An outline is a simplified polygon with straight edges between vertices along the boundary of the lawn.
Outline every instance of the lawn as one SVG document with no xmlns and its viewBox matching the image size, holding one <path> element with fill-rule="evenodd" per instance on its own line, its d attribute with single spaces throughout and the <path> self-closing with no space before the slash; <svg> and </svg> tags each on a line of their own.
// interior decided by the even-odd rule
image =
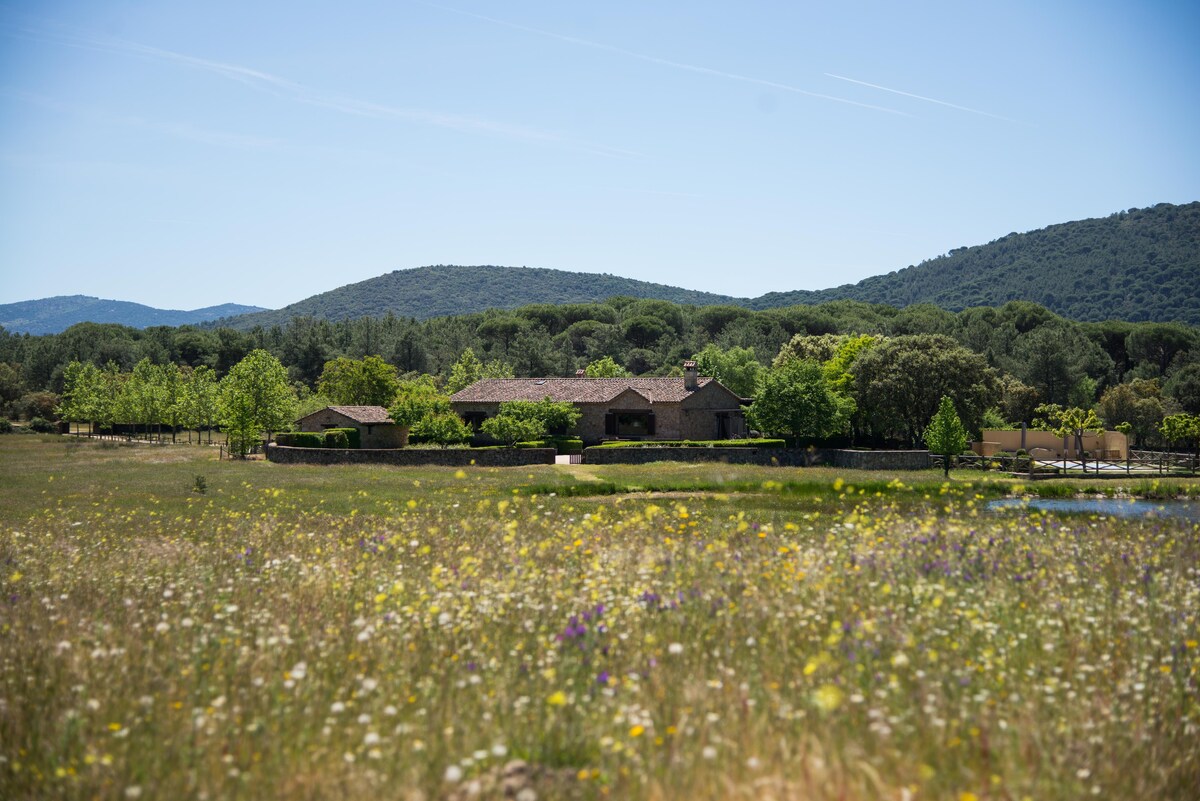
<svg viewBox="0 0 1200 801">
<path fill-rule="evenodd" d="M 1200 528 L 1180 521 L 987 513 L 986 500 L 1011 493 L 1092 491 L 1101 485 L 1019 482 L 967 472 L 891 474 L 718 465 L 582 466 L 494 469 L 283 466 L 264 462 L 219 462 L 208 448 L 107 444 L 25 434 L 0 438 L 0 798 L 329 798 L 906 799 L 1195 798 L 1200 788 Z M 1141 487 L 1154 494 L 1196 492 L 1195 481 Z"/>
</svg>

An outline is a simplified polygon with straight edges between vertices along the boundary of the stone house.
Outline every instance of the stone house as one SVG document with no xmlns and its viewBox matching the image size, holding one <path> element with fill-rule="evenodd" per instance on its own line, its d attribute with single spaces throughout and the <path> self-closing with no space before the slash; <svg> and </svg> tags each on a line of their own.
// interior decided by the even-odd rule
<svg viewBox="0 0 1200 801">
<path fill-rule="evenodd" d="M 450 396 L 452 408 L 468 423 L 476 427 L 485 419 L 497 415 L 501 402 L 550 400 L 573 403 L 582 415 L 572 433 L 588 444 L 614 439 L 707 440 L 746 437 L 747 431 L 741 398 L 711 377 L 699 377 L 695 362 L 685 362 L 683 377 L 587 378 L 580 372 L 572 378 L 483 379 Z"/>
<path fill-rule="evenodd" d="M 360 433 L 360 447 L 366 449 L 398 448 L 404 446 L 407 432 L 393 422 L 387 409 L 380 406 L 329 406 L 296 420 L 296 425 L 299 431 L 308 432 L 320 432 L 332 428 L 357 428 Z"/>
</svg>

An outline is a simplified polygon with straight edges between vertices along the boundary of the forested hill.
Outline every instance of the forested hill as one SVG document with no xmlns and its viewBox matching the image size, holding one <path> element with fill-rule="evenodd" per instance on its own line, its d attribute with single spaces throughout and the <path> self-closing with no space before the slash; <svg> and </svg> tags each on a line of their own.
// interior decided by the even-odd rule
<svg viewBox="0 0 1200 801">
<path fill-rule="evenodd" d="M 188 311 L 160 309 L 132 302 L 104 299 L 81 295 L 71 295 L 0 305 L 0 327 L 15 333 L 44 334 L 60 332 L 80 322 L 115 323 L 136 328 L 164 325 L 175 326 L 198 323 L 259 310 L 261 308 L 231 303 Z"/>
<path fill-rule="evenodd" d="M 246 330 L 258 325 L 266 327 L 300 316 L 337 321 L 367 316 L 378 317 L 391 312 L 397 316 L 421 319 L 483 311 L 490 308 L 509 309 L 536 303 L 563 304 L 601 301 L 616 296 L 665 300 L 687 305 L 745 304 L 745 300 L 610 275 L 522 267 L 437 265 L 397 271 L 316 295 L 277 310 L 254 313 L 222 321 L 224 325 Z"/>
<path fill-rule="evenodd" d="M 999 306 L 1010 300 L 1034 301 L 1063 316 L 1080 321 L 1121 320 L 1200 323 L 1200 201 L 1184 205 L 1165 204 L 1113 214 L 1108 217 L 1060 224 L 1023 234 L 1013 233 L 985 245 L 960 248 L 912 267 L 828 290 L 772 293 L 750 301 L 751 308 L 759 309 L 851 299 L 902 307 L 917 303 L 931 303 L 953 311 L 974 306 Z"/>
</svg>

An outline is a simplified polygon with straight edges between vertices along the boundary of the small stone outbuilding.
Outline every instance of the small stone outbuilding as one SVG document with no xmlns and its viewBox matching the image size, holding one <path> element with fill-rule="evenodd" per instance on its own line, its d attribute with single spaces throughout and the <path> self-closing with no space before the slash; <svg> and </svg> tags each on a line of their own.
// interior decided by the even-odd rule
<svg viewBox="0 0 1200 801">
<path fill-rule="evenodd" d="M 304 432 L 322 432 L 331 428 L 357 428 L 360 433 L 360 447 L 366 449 L 400 448 L 404 446 L 407 432 L 395 424 L 391 418 L 387 409 L 380 406 L 329 406 L 296 420 L 297 429 Z"/>
<path fill-rule="evenodd" d="M 685 362 L 683 377 L 588 378 L 578 374 L 573 378 L 483 379 L 450 396 L 452 408 L 467 422 L 476 427 L 485 419 L 497 414 L 501 403 L 511 401 L 539 401 L 544 399 L 575 404 L 582 416 L 572 432 L 589 445 L 612 439 L 714 440 L 746 437 L 748 433 L 741 398 L 711 377 L 700 377 L 694 362 Z"/>
</svg>

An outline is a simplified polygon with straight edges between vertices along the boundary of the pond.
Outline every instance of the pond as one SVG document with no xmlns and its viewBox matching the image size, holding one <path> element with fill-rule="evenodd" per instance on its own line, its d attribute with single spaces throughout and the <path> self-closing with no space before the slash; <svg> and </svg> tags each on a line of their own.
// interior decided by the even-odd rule
<svg viewBox="0 0 1200 801">
<path fill-rule="evenodd" d="M 1073 499 L 1023 499 L 1013 498 L 996 500 L 988 502 L 987 509 L 995 511 L 1031 509 L 1044 512 L 1094 514 L 1112 517 L 1172 517 L 1200 523 L 1200 501 L 1154 501 L 1150 500 L 1081 498 Z"/>
</svg>

